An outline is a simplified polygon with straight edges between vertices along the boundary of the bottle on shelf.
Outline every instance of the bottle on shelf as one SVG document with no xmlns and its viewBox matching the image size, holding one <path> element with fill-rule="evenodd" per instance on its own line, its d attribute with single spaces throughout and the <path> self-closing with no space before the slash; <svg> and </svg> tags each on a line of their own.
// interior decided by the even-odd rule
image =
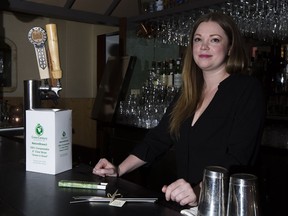
<svg viewBox="0 0 288 216">
<path fill-rule="evenodd" d="M 178 89 L 182 86 L 182 73 L 181 62 L 181 58 L 179 58 L 176 60 L 176 64 L 174 76 L 174 86 L 177 90 Z"/>
<path fill-rule="evenodd" d="M 161 71 L 160 75 L 161 73 L 161 85 L 165 87 L 167 86 L 167 80 L 168 76 L 167 78 L 166 65 L 166 61 L 163 61 L 162 64 Z"/>
<path fill-rule="evenodd" d="M 167 87 L 173 87 L 174 71 L 174 60 L 172 59 L 170 59 L 168 63 L 167 78 Z"/>
<path fill-rule="evenodd" d="M 152 61 L 151 68 L 149 72 L 149 77 L 148 81 L 152 82 L 151 83 L 151 85 L 157 86 L 158 84 L 157 68 L 156 63 L 155 61 Z"/>
<path fill-rule="evenodd" d="M 154 2 L 155 6 L 155 11 L 162 11 L 164 7 L 163 2 L 163 0 L 155 0 L 155 4 Z"/>
<path fill-rule="evenodd" d="M 161 84 L 161 65 L 162 65 L 161 61 L 158 61 L 156 64 L 156 68 L 155 73 L 157 80 L 156 79 L 155 84 L 156 86 Z"/>
</svg>

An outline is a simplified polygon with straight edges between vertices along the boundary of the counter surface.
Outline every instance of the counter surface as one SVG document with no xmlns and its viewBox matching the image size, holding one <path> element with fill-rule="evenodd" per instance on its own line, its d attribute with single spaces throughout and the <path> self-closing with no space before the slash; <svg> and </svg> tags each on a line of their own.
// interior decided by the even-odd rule
<svg viewBox="0 0 288 216">
<path fill-rule="evenodd" d="M 0 170 L 1 174 L 0 181 L 0 215 L 27 215 L 31 216 L 38 215 L 44 216 L 47 215 L 51 216 L 62 215 L 99 215 L 103 216 L 108 215 L 135 215 L 139 216 L 144 215 L 165 215 L 174 216 L 181 215 L 179 212 L 167 207 L 164 200 L 162 200 L 161 195 L 146 189 L 140 186 L 120 178 L 101 178 L 92 174 L 92 167 L 83 164 L 75 167 L 71 170 L 55 175 L 44 174 L 31 172 L 26 172 L 25 167 L 25 144 L 13 141 L 6 138 L 0 137 Z M 73 196 L 96 196 L 104 196 L 108 193 L 112 193 L 117 189 L 125 197 L 160 197 L 160 203 L 126 203 L 122 208 L 110 206 L 106 203 L 87 203 L 69 204 Z M 106 190 L 94 190 L 70 188 L 62 188 L 58 187 L 58 180 L 71 180 L 94 181 L 108 182 L 108 186 Z"/>
</svg>

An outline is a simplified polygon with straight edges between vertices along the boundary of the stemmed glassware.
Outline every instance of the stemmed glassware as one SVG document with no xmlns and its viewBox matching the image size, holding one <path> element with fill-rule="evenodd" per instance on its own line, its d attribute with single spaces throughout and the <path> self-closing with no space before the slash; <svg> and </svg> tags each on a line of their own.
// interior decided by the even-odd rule
<svg viewBox="0 0 288 216">
<path fill-rule="evenodd" d="M 145 83 L 141 88 L 140 94 L 129 94 L 125 100 L 120 102 L 117 114 L 117 122 L 120 123 L 147 129 L 155 127 L 158 125 L 162 117 L 165 113 L 167 108 L 173 99 L 178 90 L 174 87 L 170 87 L 164 86 L 161 83 L 155 84 L 155 80 L 156 78 L 154 72 L 150 71 L 148 79 Z"/>
<path fill-rule="evenodd" d="M 231 0 L 220 4 L 205 8 L 195 9 L 191 11 L 171 16 L 159 18 L 156 20 L 151 20 L 147 23 L 154 26 L 154 36 L 156 40 L 165 44 L 175 44 L 183 46 L 188 46 L 188 43 L 192 25 L 197 17 L 210 11 L 218 11 L 230 15 L 238 25 L 244 37 L 253 38 L 261 41 L 272 42 L 276 40 L 284 41 L 288 39 L 288 0 Z"/>
</svg>

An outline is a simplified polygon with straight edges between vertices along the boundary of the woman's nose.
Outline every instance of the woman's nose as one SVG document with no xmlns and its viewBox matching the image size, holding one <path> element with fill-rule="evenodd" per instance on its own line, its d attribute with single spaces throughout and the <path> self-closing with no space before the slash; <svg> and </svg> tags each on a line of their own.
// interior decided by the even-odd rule
<svg viewBox="0 0 288 216">
<path fill-rule="evenodd" d="M 199 48 L 204 49 L 209 49 L 208 43 L 204 41 L 201 43 L 201 47 Z"/>
</svg>

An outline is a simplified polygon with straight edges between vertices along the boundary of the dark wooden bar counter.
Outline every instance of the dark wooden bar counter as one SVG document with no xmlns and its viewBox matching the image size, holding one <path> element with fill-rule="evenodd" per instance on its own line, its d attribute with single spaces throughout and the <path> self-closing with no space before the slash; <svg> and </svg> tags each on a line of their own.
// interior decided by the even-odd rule
<svg viewBox="0 0 288 216">
<path fill-rule="evenodd" d="M 162 199 L 161 194 L 157 194 L 138 185 L 120 178 L 100 178 L 92 174 L 92 167 L 82 164 L 75 167 L 71 170 L 56 175 L 52 175 L 30 172 L 26 172 L 25 163 L 25 144 L 11 140 L 6 138 L 0 137 L 0 170 L 1 174 L 0 181 L 0 215 L 26 215 L 30 216 L 39 215 L 43 216 L 47 215 L 51 216 L 62 215 L 99 215 L 103 216 L 108 215 L 135 215 L 139 216 L 144 215 L 167 215 L 171 216 L 182 215 L 177 211 L 167 207 Z M 126 203 L 122 208 L 110 206 L 106 203 L 87 203 L 69 204 L 73 196 L 79 196 L 83 195 L 92 196 L 104 196 L 108 193 L 112 193 L 117 189 L 125 197 L 159 197 L 162 201 L 155 203 Z M 58 181 L 63 179 L 68 180 L 99 181 L 108 183 L 106 191 L 102 190 L 94 190 L 70 188 L 62 188 L 58 187 Z"/>
</svg>

